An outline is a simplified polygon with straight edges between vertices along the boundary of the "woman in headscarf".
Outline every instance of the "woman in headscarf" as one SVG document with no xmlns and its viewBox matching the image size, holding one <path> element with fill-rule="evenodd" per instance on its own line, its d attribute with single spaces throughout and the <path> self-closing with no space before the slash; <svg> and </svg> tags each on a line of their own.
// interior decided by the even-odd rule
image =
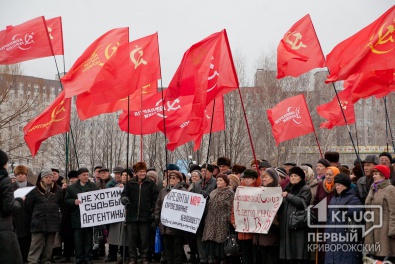
<svg viewBox="0 0 395 264">
<path fill-rule="evenodd" d="M 312 197 L 315 197 L 316 191 L 317 193 L 317 188 L 320 182 L 320 181 L 315 178 L 314 172 L 311 167 L 304 165 L 301 166 L 301 167 L 305 173 L 306 176 L 305 181 L 306 179 L 306 184 L 310 186 Z M 312 200 L 313 202 L 313 199 Z"/>
<path fill-rule="evenodd" d="M 279 211 L 280 231 L 280 252 L 279 256 L 285 263 L 294 264 L 304 264 L 310 259 L 310 255 L 308 251 L 308 242 L 307 238 L 308 228 L 295 229 L 290 229 L 288 225 L 291 214 L 297 211 L 304 210 L 306 206 L 310 204 L 311 200 L 311 194 L 310 187 L 306 184 L 304 171 L 299 167 L 294 167 L 289 170 L 290 182 L 286 187 L 282 195 L 284 199 Z"/>
<path fill-rule="evenodd" d="M 371 249 L 368 253 L 372 255 L 374 259 L 382 260 L 391 253 L 395 254 L 395 188 L 390 181 L 390 170 L 388 166 L 384 165 L 376 165 L 373 170 L 373 183 L 365 202 L 367 206 L 377 206 L 377 209 L 372 208 L 366 208 L 367 212 L 370 211 L 371 215 L 373 215 L 373 221 L 367 221 L 365 230 L 374 229 L 365 236 L 365 241 L 366 249 Z M 374 226 L 380 226 L 380 228 L 374 228 Z M 382 212 L 379 211 L 378 208 L 380 208 Z"/>
</svg>

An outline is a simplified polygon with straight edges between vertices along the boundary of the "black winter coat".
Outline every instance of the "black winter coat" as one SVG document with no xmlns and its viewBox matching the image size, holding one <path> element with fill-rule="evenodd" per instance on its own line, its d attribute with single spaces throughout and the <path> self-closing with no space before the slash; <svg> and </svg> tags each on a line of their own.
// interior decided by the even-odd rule
<svg viewBox="0 0 395 264">
<path fill-rule="evenodd" d="M 47 193 L 44 186 L 43 186 L 41 181 L 38 181 L 35 189 L 30 192 L 26 199 L 26 207 L 31 217 L 30 231 L 33 233 L 37 233 L 60 232 L 60 209 L 62 205 L 63 201 L 63 194 L 62 189 L 58 186 L 56 182 L 52 182 L 52 186 Z"/>
<path fill-rule="evenodd" d="M 353 189 L 346 189 L 339 195 L 336 194 L 330 201 L 330 206 L 335 205 L 335 206 L 348 204 L 349 208 L 348 209 L 338 208 L 328 208 L 327 225 L 333 226 L 331 227 L 327 227 L 325 233 L 327 234 L 331 234 L 330 238 L 326 242 L 329 249 L 325 255 L 325 264 L 336 264 L 340 263 L 357 264 L 362 263 L 362 252 L 357 250 L 359 247 L 361 250 L 361 246 L 357 247 L 357 245 L 362 241 L 344 241 L 346 242 L 333 241 L 330 239 L 337 237 L 347 237 L 348 230 L 344 226 L 348 223 L 347 219 L 343 219 L 342 214 L 342 210 L 347 210 L 347 217 L 355 221 L 355 224 L 365 224 L 356 222 L 357 219 L 364 219 L 360 216 L 363 214 L 364 209 L 360 207 L 358 208 L 352 205 L 362 205 L 359 199 L 355 195 Z M 334 250 L 338 244 L 342 245 L 341 250 Z M 343 225 L 343 227 L 333 227 Z M 331 235 L 335 233 L 335 236 Z"/>
<path fill-rule="evenodd" d="M 310 257 L 310 253 L 308 253 L 308 228 L 296 230 L 290 230 L 288 227 L 288 222 L 291 214 L 296 210 L 304 210 L 304 206 L 302 202 L 302 198 L 307 206 L 310 204 L 312 197 L 310 188 L 303 179 L 300 182 L 294 185 L 290 183 L 286 186 L 285 190 L 288 194 L 284 199 L 279 211 L 280 233 L 280 259 L 293 260 L 308 260 Z"/>
<path fill-rule="evenodd" d="M 78 193 L 83 193 L 97 190 L 99 189 L 96 184 L 90 181 L 88 181 L 83 187 L 81 184 L 79 179 L 78 181 L 67 188 L 65 199 L 65 203 L 69 206 L 71 207 L 71 214 L 72 228 L 81 228 L 80 214 L 79 205 L 75 205 L 75 200 L 78 199 Z"/>
<path fill-rule="evenodd" d="M 15 232 L 18 238 L 30 239 L 30 234 L 31 236 L 30 229 L 30 221 L 31 221 L 29 212 L 28 212 L 26 207 L 26 203 L 23 203 L 22 206 L 21 210 L 20 210 L 14 215 L 13 219 L 15 230 Z M 14 182 L 13 187 L 14 191 L 18 189 L 19 188 L 18 184 Z M 27 187 L 30 187 L 35 186 L 28 181 L 27 182 Z M 30 193 L 25 197 L 29 196 L 31 192 Z"/>
<path fill-rule="evenodd" d="M 126 183 L 123 191 L 121 197 L 126 197 L 129 199 L 129 203 L 126 207 L 126 223 L 135 222 L 150 222 L 154 219 L 153 216 L 154 211 L 159 192 L 156 184 L 147 177 L 139 184 L 137 176 L 132 179 Z"/>
</svg>

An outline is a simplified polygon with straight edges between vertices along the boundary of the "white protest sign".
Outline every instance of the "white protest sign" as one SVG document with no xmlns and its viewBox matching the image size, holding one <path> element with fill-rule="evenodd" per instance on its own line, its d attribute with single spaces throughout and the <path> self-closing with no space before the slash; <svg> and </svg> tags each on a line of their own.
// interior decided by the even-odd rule
<svg viewBox="0 0 395 264">
<path fill-rule="evenodd" d="M 112 188 L 88 192 L 78 194 L 78 199 L 82 202 L 79 206 L 80 210 L 81 227 L 89 227 L 124 221 L 125 217 L 124 206 L 120 202 L 121 194 L 123 189 L 119 187 Z"/>
<path fill-rule="evenodd" d="M 206 199 L 202 195 L 184 191 L 172 189 L 165 197 L 162 205 L 161 216 L 161 223 L 166 226 L 181 230 L 188 231 L 186 232 L 196 233 L 200 223 L 205 207 L 206 203 Z"/>
<path fill-rule="evenodd" d="M 35 188 L 37 187 L 35 186 L 31 186 L 33 187 L 28 187 L 18 188 L 18 189 L 14 191 L 14 198 L 18 198 L 26 196 L 27 194 Z"/>
<path fill-rule="evenodd" d="M 275 216 L 283 200 L 281 187 L 253 187 L 239 186 L 236 191 L 234 198 L 234 213 L 237 232 L 250 233 L 256 233 L 267 234 Z"/>
</svg>

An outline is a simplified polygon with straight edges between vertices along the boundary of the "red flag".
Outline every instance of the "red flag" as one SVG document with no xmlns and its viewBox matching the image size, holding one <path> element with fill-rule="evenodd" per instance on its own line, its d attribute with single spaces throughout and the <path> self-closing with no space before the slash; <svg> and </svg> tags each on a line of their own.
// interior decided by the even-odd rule
<svg viewBox="0 0 395 264">
<path fill-rule="evenodd" d="M 296 77 L 309 71 L 315 68 L 320 68 L 325 66 L 325 60 L 309 14 L 308 14 L 293 25 L 284 36 L 280 42 L 277 49 L 277 69 L 278 73 L 277 78 L 279 79 L 288 76 Z"/>
<path fill-rule="evenodd" d="M 188 134 L 195 136 L 199 134 L 202 136 L 203 131 L 204 111 L 209 103 L 215 98 L 223 95 L 233 90 L 237 89 L 239 85 L 227 37 L 226 30 L 214 34 L 195 44 L 188 50 L 185 53 L 181 63 L 169 85 L 166 100 L 171 100 L 179 96 L 194 95 L 192 110 L 188 127 Z"/>
<path fill-rule="evenodd" d="M 65 76 L 60 79 L 64 87 L 66 99 L 67 98 L 89 91 L 95 79 L 102 67 L 107 61 L 117 50 L 120 45 L 128 43 L 129 33 L 129 28 L 117 28 L 109 31 L 94 41 L 77 60 Z"/>
<path fill-rule="evenodd" d="M 195 136 L 188 135 L 187 131 L 189 123 L 188 114 L 182 117 L 177 116 L 169 117 L 166 121 L 166 135 L 169 140 L 167 147 L 169 150 L 174 151 L 178 147 L 190 141 L 194 140 L 194 151 L 196 151 L 200 148 L 202 137 L 203 136 L 199 134 Z M 205 116 L 203 124 L 203 134 L 209 134 L 211 127 L 211 119 L 213 116 L 214 120 L 211 133 L 225 130 L 224 108 L 223 101 L 223 96 L 217 98 L 208 105 L 205 111 Z M 163 127 L 163 122 L 159 123 L 159 127 Z M 214 117 L 213 114 L 213 105 L 215 101 L 214 112 Z M 185 112 L 188 113 L 187 109 Z M 189 105 L 192 107 L 192 104 Z"/>
<path fill-rule="evenodd" d="M 33 157 L 35 156 L 42 142 L 49 137 L 69 131 L 70 123 L 71 102 L 71 98 L 66 98 L 63 90 L 56 99 L 37 117 L 28 123 L 24 128 L 24 138 L 28 146 Z"/>
<path fill-rule="evenodd" d="M 108 103 L 104 104 L 98 104 L 93 97 L 90 92 L 86 92 L 77 96 L 76 105 L 78 115 L 81 120 L 85 120 L 92 117 L 102 114 L 115 112 L 121 110 L 128 110 L 128 97 L 124 98 L 115 102 Z M 143 92 L 148 90 L 157 91 L 157 81 L 154 82 L 143 88 L 136 91 L 136 92 L 129 96 L 130 111 L 134 110 L 139 111 L 141 102 L 141 96 L 143 96 L 143 100 L 153 95 L 152 92 L 146 93 Z"/>
<path fill-rule="evenodd" d="M 12 64 L 43 57 L 52 56 L 53 54 L 44 17 L 42 16 L 16 26 L 7 26 L 6 30 L 0 31 L 0 64 Z"/>
<path fill-rule="evenodd" d="M 343 84 L 344 88 L 352 90 L 351 96 L 350 100 L 354 103 L 362 98 L 368 98 L 374 95 L 379 98 L 385 96 L 391 92 L 395 91 L 394 74 L 394 69 L 389 69 L 387 70 L 371 72 L 367 72 L 351 75 Z"/>
<path fill-rule="evenodd" d="M 49 38 L 51 42 L 54 54 L 55 55 L 63 55 L 64 53 L 63 39 L 62 28 L 62 22 L 61 17 L 57 17 L 50 19 L 46 20 L 47 30 L 48 30 Z"/>
<path fill-rule="evenodd" d="M 150 35 L 121 46 L 113 57 L 107 61 L 101 69 L 94 82 L 91 91 L 93 97 L 97 104 L 113 102 L 124 98 L 138 90 L 142 87 L 146 87 L 143 93 L 148 93 L 155 94 L 157 91 L 154 86 L 146 86 L 161 78 L 160 69 L 158 37 L 157 33 Z"/>
<path fill-rule="evenodd" d="M 272 132 L 275 139 L 277 145 L 281 142 L 305 135 L 314 132 L 314 127 L 312 123 L 310 114 L 303 94 L 297 96 L 285 99 L 272 108 L 267 110 L 268 119 L 271 124 L 272 128 Z"/>
<path fill-rule="evenodd" d="M 347 79 L 352 74 L 363 72 L 369 72 L 379 70 L 391 69 L 395 67 L 395 60 L 393 59 L 395 55 L 395 50 L 393 40 L 393 35 L 395 23 L 395 5 L 375 21 L 352 36 L 337 45 L 327 56 L 327 60 L 326 64 L 330 71 L 330 73 L 326 81 L 326 83 Z"/>
<path fill-rule="evenodd" d="M 320 127 L 323 128 L 331 129 L 335 126 L 342 126 L 346 125 L 337 97 L 335 96 L 331 102 L 321 105 L 316 108 L 319 115 L 324 118 L 328 120 L 328 121 L 321 123 Z M 358 101 L 353 102 L 352 97 L 352 88 L 350 87 L 345 89 L 338 93 L 339 98 L 340 102 L 342 108 L 348 124 L 354 124 L 355 120 L 354 103 Z"/>
</svg>

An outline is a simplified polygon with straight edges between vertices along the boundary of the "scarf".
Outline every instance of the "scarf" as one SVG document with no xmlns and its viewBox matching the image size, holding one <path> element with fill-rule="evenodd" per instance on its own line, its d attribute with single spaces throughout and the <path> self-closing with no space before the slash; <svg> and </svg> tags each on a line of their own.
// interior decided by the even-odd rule
<svg viewBox="0 0 395 264">
<path fill-rule="evenodd" d="M 333 187 L 334 185 L 334 181 L 333 181 L 330 183 L 329 183 L 325 180 L 324 179 L 325 187 L 326 187 L 328 191 L 332 192 Z"/>
<path fill-rule="evenodd" d="M 17 184 L 19 188 L 22 188 L 27 187 L 27 181 L 21 182 L 16 181 Z"/>
<path fill-rule="evenodd" d="M 376 182 L 373 183 L 373 186 L 374 192 L 378 192 L 379 187 L 377 186 L 384 181 L 386 180 L 384 178 L 383 180 Z"/>
</svg>

